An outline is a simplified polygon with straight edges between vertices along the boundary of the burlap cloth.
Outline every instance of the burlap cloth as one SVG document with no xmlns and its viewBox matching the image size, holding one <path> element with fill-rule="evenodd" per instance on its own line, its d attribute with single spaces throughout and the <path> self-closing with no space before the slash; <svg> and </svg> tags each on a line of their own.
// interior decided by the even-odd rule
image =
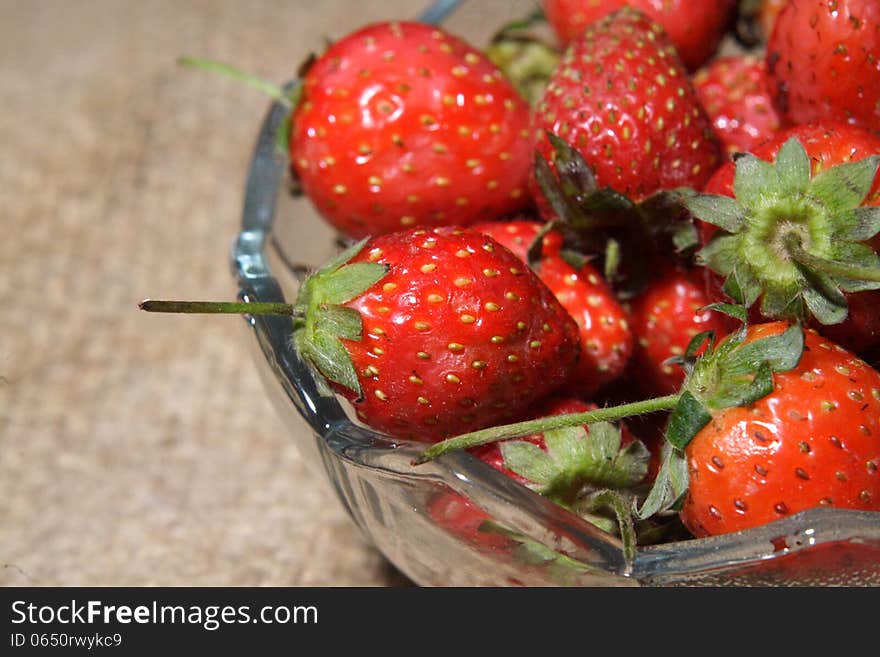
<svg viewBox="0 0 880 657">
<path fill-rule="evenodd" d="M 307 52 L 371 19 L 415 16 L 425 3 L 419 0 L 187 0 L 87 0 L 0 0 L 0 216 L 3 228 L 0 257 L 0 585 L 394 585 L 407 583 L 361 536 L 323 479 L 302 463 L 291 437 L 267 399 L 252 359 L 251 335 L 238 317 L 149 316 L 135 307 L 142 297 L 232 299 L 235 291 L 226 260 L 239 221 L 244 176 L 266 100 L 258 92 L 204 72 L 178 69 L 174 60 L 183 53 L 227 61 L 276 81 L 287 79 Z M 447 25 L 477 43 L 494 27 L 532 6 L 530 1 L 472 0 Z"/>
</svg>

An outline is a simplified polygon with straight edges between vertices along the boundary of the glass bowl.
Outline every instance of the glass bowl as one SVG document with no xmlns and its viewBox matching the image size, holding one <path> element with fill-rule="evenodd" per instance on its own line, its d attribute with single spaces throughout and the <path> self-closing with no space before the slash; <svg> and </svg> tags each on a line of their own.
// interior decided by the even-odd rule
<svg viewBox="0 0 880 657">
<path fill-rule="evenodd" d="M 248 316 L 259 368 L 267 390 L 305 459 L 326 476 L 355 523 L 396 568 L 422 586 L 661 586 L 880 585 L 880 514 L 819 507 L 755 529 L 709 538 L 682 540 L 637 548 L 634 558 L 627 558 L 620 540 L 533 492 L 465 452 L 451 453 L 421 466 L 411 464 L 426 445 L 395 440 L 357 424 L 343 399 L 322 395 L 310 368 L 291 347 L 292 320 L 282 316 Z M 232 266 L 242 300 L 270 302 L 293 301 L 305 272 L 327 260 L 340 247 L 335 233 L 314 212 L 307 201 L 290 194 L 287 159 L 276 150 L 276 134 L 288 110 L 274 103 L 262 123 L 246 185 L 242 227 L 232 249 Z"/>
</svg>

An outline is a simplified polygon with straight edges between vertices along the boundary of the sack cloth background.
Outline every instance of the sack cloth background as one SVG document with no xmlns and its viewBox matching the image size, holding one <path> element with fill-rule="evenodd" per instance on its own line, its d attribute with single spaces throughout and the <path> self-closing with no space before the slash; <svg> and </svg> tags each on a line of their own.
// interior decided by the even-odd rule
<svg viewBox="0 0 880 657">
<path fill-rule="evenodd" d="M 351 0 L 88 0 L 0 0 L 0 220 L 3 228 L 0 255 L 0 585 L 251 585 L 382 586 L 408 583 L 362 537 L 323 479 L 305 465 L 265 394 L 253 362 L 252 337 L 241 318 L 147 315 L 135 305 L 143 298 L 232 299 L 236 291 L 228 269 L 228 252 L 239 222 L 244 178 L 259 123 L 269 102 L 259 92 L 209 73 L 176 67 L 180 54 L 217 59 L 279 82 L 290 78 L 309 52 L 367 22 L 382 18 L 414 18 L 428 2 L 409 0 L 358 2 Z M 533 0 L 470 0 L 446 26 L 480 46 L 497 27 L 535 7 Z"/>
</svg>

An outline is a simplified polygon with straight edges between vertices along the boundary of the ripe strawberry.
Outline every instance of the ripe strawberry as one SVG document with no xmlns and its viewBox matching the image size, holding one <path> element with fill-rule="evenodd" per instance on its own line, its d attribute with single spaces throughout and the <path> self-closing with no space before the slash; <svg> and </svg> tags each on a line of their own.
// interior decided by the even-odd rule
<svg viewBox="0 0 880 657">
<path fill-rule="evenodd" d="M 363 242 L 313 275 L 304 285 L 296 304 L 300 315 L 293 339 L 298 351 L 334 384 L 334 388 L 354 403 L 358 418 L 371 427 L 395 436 L 430 441 L 512 417 L 568 380 L 578 357 L 577 326 L 538 278 L 515 256 L 488 237 L 471 230 L 445 227 L 430 230 L 416 229 L 387 234 Z"/>
<path fill-rule="evenodd" d="M 722 0 L 710 3 L 703 0 L 544 0 L 543 5 L 548 20 L 561 40 L 566 44 L 580 36 L 588 25 L 627 5 L 644 12 L 665 29 L 687 67 L 693 70 L 705 63 L 716 52 L 737 0 Z"/>
<path fill-rule="evenodd" d="M 527 204 L 526 182 L 530 158 L 528 133 L 529 107 L 499 69 L 474 47 L 436 27 L 418 23 L 396 22 L 369 25 L 336 42 L 308 69 L 303 82 L 301 99 L 292 116 L 290 151 L 292 165 L 304 191 L 325 219 L 352 238 L 385 233 L 418 225 L 463 225 L 513 212 Z"/>
<path fill-rule="evenodd" d="M 466 497 L 451 490 L 446 490 L 431 498 L 427 506 L 427 513 L 434 523 L 451 534 L 481 549 L 492 551 L 506 551 L 511 549 L 514 544 L 508 537 L 501 533 L 493 531 L 486 531 L 486 524 L 492 521 L 492 517 L 483 509 Z"/>
<path fill-rule="evenodd" d="M 880 511 L 880 374 L 849 352 L 808 329 L 802 358 L 795 369 L 774 374 L 774 392 L 749 406 L 729 408 L 712 414 L 712 419 L 685 448 L 689 478 L 688 492 L 681 513 L 682 522 L 697 536 L 719 534 L 757 526 L 819 505 Z M 745 343 L 783 332 L 787 325 L 780 322 L 750 327 Z"/>
<path fill-rule="evenodd" d="M 525 263 L 529 263 L 529 250 L 544 226 L 541 222 L 523 217 L 519 217 L 506 221 L 481 222 L 473 225 L 472 228 L 490 237 L 509 250 Z M 555 230 L 544 231 L 540 249 L 541 255 L 557 255 L 562 251 L 563 241 L 562 234 Z"/>
<path fill-rule="evenodd" d="M 594 488 L 628 489 L 640 483 L 646 478 L 650 454 L 643 444 L 635 439 L 624 424 L 618 430 L 606 422 L 528 435 L 521 438 L 493 443 L 475 448 L 472 453 L 486 463 L 522 484 L 530 487 L 562 504 L 570 505 L 586 487 Z M 598 407 L 576 398 L 556 397 L 538 403 L 529 413 L 529 417 L 540 417 L 585 412 Z"/>
<path fill-rule="evenodd" d="M 633 350 L 633 337 L 629 325 L 628 315 L 598 271 L 589 262 L 576 269 L 561 256 L 561 236 L 553 230 L 543 236 L 542 256 L 531 265 L 538 276 L 547 286 L 578 325 L 581 349 L 579 362 L 569 382 L 580 395 L 589 396 L 621 375 L 626 368 Z M 542 223 L 520 220 L 511 222 L 493 222 L 474 225 L 475 229 L 494 238 L 521 258 L 524 262 L 528 262 L 528 249 L 542 228 Z"/>
<path fill-rule="evenodd" d="M 720 150 L 709 120 L 699 103 L 686 72 L 662 28 L 638 11 L 626 8 L 594 24 L 570 44 L 537 107 L 533 122 L 537 149 L 544 159 L 552 162 L 556 151 L 546 133 L 550 132 L 576 148 L 592 168 L 599 187 L 609 187 L 638 201 L 658 191 L 683 186 L 702 187 L 720 160 Z M 532 175 L 529 183 L 543 213 L 547 212 L 544 196 Z"/>
<path fill-rule="evenodd" d="M 779 14 L 767 46 L 767 70 L 775 104 L 784 120 L 793 124 L 822 120 L 833 120 L 846 122 L 873 130 L 880 130 L 880 5 L 876 0 L 792 0 Z"/>
<path fill-rule="evenodd" d="M 701 310 L 711 303 L 706 293 L 702 271 L 697 270 L 687 271 L 673 269 L 652 281 L 646 289 L 631 302 L 631 325 L 637 344 L 635 355 L 635 372 L 640 388 L 650 395 L 663 395 L 670 394 L 680 389 L 685 377 L 682 367 L 666 362 L 671 358 L 682 356 L 693 338 L 704 331 L 714 331 L 720 338 L 732 328 L 724 315 L 711 310 Z"/>
<path fill-rule="evenodd" d="M 781 124 L 768 91 L 764 59 L 751 55 L 717 57 L 695 74 L 693 81 L 698 97 L 712 122 L 715 133 L 729 153 L 752 151 L 758 145 L 774 136 Z"/>
<path fill-rule="evenodd" d="M 588 263 L 576 268 L 559 256 L 549 255 L 540 260 L 537 271 L 538 275 L 577 324 L 581 349 L 580 359 L 570 381 L 576 391 L 583 396 L 589 396 L 618 377 L 625 371 L 635 345 L 627 312 L 620 304 L 598 271 Z"/>
<path fill-rule="evenodd" d="M 688 202 L 697 217 L 709 223 L 700 228 L 707 245 L 697 256 L 717 273 L 709 279 L 710 293 L 720 300 L 725 295 L 718 280 L 725 280 L 726 294 L 740 297 L 749 306 L 760 297 L 760 314 L 753 312 L 753 320 L 814 316 L 823 333 L 833 332 L 835 340 L 858 353 L 880 342 L 880 309 L 876 281 L 864 279 L 880 262 L 874 252 L 877 247 L 877 210 L 869 209 L 880 205 L 880 174 L 876 174 L 880 139 L 854 126 L 826 122 L 795 127 L 784 131 L 746 157 L 721 167 L 705 187 L 707 195 Z M 798 239 L 805 255 L 792 256 L 791 239 Z M 712 201 L 714 194 L 732 198 L 736 193 L 739 203 L 732 204 L 726 199 Z M 863 268 L 847 278 L 840 269 Z M 777 160 L 775 168 L 767 162 Z"/>
</svg>

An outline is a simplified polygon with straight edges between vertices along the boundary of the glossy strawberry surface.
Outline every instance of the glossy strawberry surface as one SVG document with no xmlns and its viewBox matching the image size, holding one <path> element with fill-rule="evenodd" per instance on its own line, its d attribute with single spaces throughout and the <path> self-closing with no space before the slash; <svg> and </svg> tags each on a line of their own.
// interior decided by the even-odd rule
<svg viewBox="0 0 880 657">
<path fill-rule="evenodd" d="M 671 269 L 668 273 L 652 281 L 645 290 L 631 302 L 631 324 L 636 343 L 634 376 L 637 380 L 640 389 L 651 395 L 664 395 L 673 393 L 680 389 L 684 379 L 684 370 L 680 366 L 667 363 L 668 359 L 682 356 L 693 338 L 704 331 L 714 331 L 718 340 L 726 334 L 731 324 L 720 313 L 703 309 L 712 302 L 707 296 L 702 272 L 698 270 L 686 271 Z"/>
<path fill-rule="evenodd" d="M 680 516 L 685 524 L 698 537 L 753 527 L 814 507 L 823 506 L 880 511 L 880 373 L 843 348 L 808 329 L 801 362 L 794 370 L 774 374 L 775 390 L 749 407 L 732 407 L 716 413 L 710 423 L 700 431 L 686 448 L 690 487 Z M 751 326 L 747 341 L 783 332 L 786 325 L 780 322 Z"/>
<path fill-rule="evenodd" d="M 875 0 L 792 0 L 779 12 L 767 46 L 767 67 L 775 103 L 783 118 L 790 123 L 797 124 L 820 120 L 837 120 L 880 131 L 880 4 Z"/>
<path fill-rule="evenodd" d="M 630 327 L 628 314 L 598 270 L 587 262 L 578 269 L 561 257 L 562 237 L 557 231 L 550 231 L 542 237 L 541 257 L 531 265 L 539 278 L 552 292 L 578 325 L 581 350 L 580 359 L 570 382 L 573 391 L 588 397 L 623 374 L 632 353 L 634 341 Z M 474 228 L 494 238 L 526 262 L 529 248 L 542 228 L 542 223 L 525 220 L 478 224 Z"/>
<path fill-rule="evenodd" d="M 364 335 L 360 341 L 343 341 L 360 376 L 363 397 L 354 400 L 357 416 L 373 428 L 393 435 L 429 441 L 482 427 L 514 417 L 534 402 L 556 389 L 568 379 L 579 357 L 577 326 L 550 291 L 525 264 L 490 238 L 474 231 L 449 228 L 403 231 L 372 239 L 352 261 L 386 264 L 388 273 L 376 284 L 345 305 L 361 314 Z"/>
<path fill-rule="evenodd" d="M 706 62 L 718 47 L 736 0 L 720 0 L 714 3 L 703 0 L 544 0 L 543 5 L 548 19 L 560 39 L 567 43 L 581 34 L 588 25 L 627 5 L 643 11 L 660 24 L 669 35 L 684 62 L 692 70 Z"/>
<path fill-rule="evenodd" d="M 546 133 L 551 132 L 577 148 L 594 172 L 598 186 L 609 187 L 638 201 L 660 190 L 683 186 L 702 187 L 720 161 L 720 149 L 709 120 L 701 106 L 685 69 L 661 27 L 639 12 L 626 8 L 592 25 L 579 37 L 571 42 L 536 109 L 534 124 L 535 147 L 546 160 L 553 161 L 554 152 Z M 539 201 L 543 197 L 532 179 L 532 189 Z"/>
<path fill-rule="evenodd" d="M 766 67 L 763 58 L 752 55 L 717 57 L 696 73 L 693 79 L 698 96 L 712 123 L 714 131 L 729 153 L 748 152 L 774 136 L 781 126 L 781 121 L 774 107 L 767 85 Z"/>
<path fill-rule="evenodd" d="M 527 134 L 529 108 L 511 84 L 481 51 L 439 28 L 410 22 L 390 22 L 367 26 L 335 42 L 309 69 L 304 78 L 302 96 L 292 118 L 290 149 L 292 165 L 306 195 L 329 222 L 350 237 L 374 235 L 419 225 L 461 225 L 491 219 L 522 207 L 527 203 L 526 182 L 531 150 Z"/>
</svg>

